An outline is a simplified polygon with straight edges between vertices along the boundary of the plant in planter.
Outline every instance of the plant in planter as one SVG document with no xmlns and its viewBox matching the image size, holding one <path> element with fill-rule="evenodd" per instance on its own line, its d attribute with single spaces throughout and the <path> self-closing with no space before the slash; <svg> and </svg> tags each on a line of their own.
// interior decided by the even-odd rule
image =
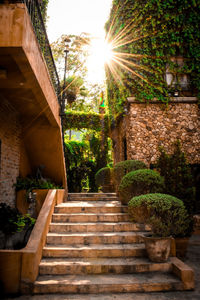
<svg viewBox="0 0 200 300">
<path fill-rule="evenodd" d="M 123 204 L 128 204 L 132 197 L 137 196 L 143 194 L 163 192 L 164 188 L 164 181 L 163 177 L 161 177 L 159 173 L 155 171 L 147 169 L 142 169 L 134 171 L 133 171 L 124 176 L 119 187 L 119 198 Z"/>
<path fill-rule="evenodd" d="M 187 162 L 185 154 L 181 149 L 180 141 L 176 141 L 174 145 L 174 150 L 172 154 L 167 154 L 164 149 L 165 148 L 160 147 L 160 155 L 156 163 L 155 167 L 159 170 L 160 174 L 164 177 L 165 185 L 165 192 L 178 198 L 182 200 L 189 214 L 194 214 L 195 198 L 195 189 L 193 177 L 191 172 L 191 168 Z"/>
<path fill-rule="evenodd" d="M 0 230 L 2 238 L 1 239 L 1 243 L 0 248 L 2 249 L 6 248 L 7 249 L 19 249 L 23 248 L 26 244 L 27 242 L 33 227 L 35 223 L 35 219 L 30 217 L 30 215 L 26 214 L 27 215 L 23 215 L 16 209 L 11 207 L 4 203 L 0 203 Z"/>
<path fill-rule="evenodd" d="M 165 192 L 178 198 L 182 200 L 189 215 L 190 225 L 187 232 L 175 238 L 177 256 L 181 258 L 185 257 L 187 251 L 187 247 L 190 235 L 193 230 L 193 216 L 195 204 L 195 187 L 194 180 L 192 175 L 191 168 L 187 162 L 186 155 L 181 149 L 180 141 L 179 140 L 174 143 L 174 150 L 172 154 L 169 154 L 165 152 L 164 148 L 160 147 L 160 155 L 156 163 L 156 167 L 164 178 L 165 184 Z"/>
<path fill-rule="evenodd" d="M 147 167 L 144 162 L 137 160 L 125 160 L 127 161 L 122 161 L 116 164 L 113 168 L 113 179 L 116 191 L 118 191 L 119 186 L 123 177 L 128 173 L 132 171 L 135 171 L 141 169 L 147 169 Z"/>
<path fill-rule="evenodd" d="M 108 167 L 103 167 L 105 168 L 101 168 L 95 175 L 95 181 L 97 186 L 100 187 L 103 192 L 112 192 L 114 188 L 112 182 L 112 177 L 111 172 L 112 174 L 112 169 Z"/>
<path fill-rule="evenodd" d="M 33 177 L 27 177 L 23 178 L 18 176 L 16 184 L 14 184 L 16 191 L 17 192 L 21 193 L 21 195 L 17 195 L 17 200 L 19 196 L 21 200 L 22 199 L 25 209 L 32 217 L 36 217 L 37 216 L 36 209 L 36 193 L 33 192 L 33 190 L 37 190 L 44 189 L 42 190 L 54 189 L 58 189 L 59 187 L 57 186 L 48 179 L 42 178 L 44 177 L 39 178 Z M 23 192 L 18 192 L 21 191 Z"/>
<path fill-rule="evenodd" d="M 171 237 L 175 237 L 186 234 L 190 228 L 190 219 L 188 214 L 182 201 L 179 199 L 170 195 L 164 194 L 155 193 L 153 194 L 149 194 L 137 196 L 132 198 L 129 202 L 129 213 L 131 217 L 132 221 L 139 222 L 144 222 L 150 225 L 152 230 L 152 237 L 144 236 L 145 244 L 146 248 L 149 258 L 153 261 L 158 262 L 167 261 L 170 251 L 171 241 Z M 141 213 L 138 218 L 137 212 L 141 210 Z"/>
</svg>

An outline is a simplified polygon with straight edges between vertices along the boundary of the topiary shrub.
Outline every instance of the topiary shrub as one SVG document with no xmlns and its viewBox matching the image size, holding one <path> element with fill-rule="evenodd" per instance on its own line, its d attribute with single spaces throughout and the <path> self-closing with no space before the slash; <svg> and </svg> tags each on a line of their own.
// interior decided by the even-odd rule
<svg viewBox="0 0 200 300">
<path fill-rule="evenodd" d="M 141 169 L 147 169 L 147 167 L 144 162 L 136 160 L 125 160 L 127 161 L 122 161 L 116 164 L 113 169 L 113 179 L 116 191 L 118 191 L 119 186 L 123 177 L 128 173 L 132 171 L 133 171 Z"/>
<path fill-rule="evenodd" d="M 107 167 L 105 167 L 98 170 L 98 171 L 95 175 L 95 181 L 97 186 L 100 187 L 107 186 L 112 184 L 111 179 L 111 168 Z"/>
<path fill-rule="evenodd" d="M 157 193 L 141 195 L 131 199 L 128 204 L 129 210 L 129 214 L 133 222 L 143 221 L 151 226 L 152 232 L 155 237 L 170 237 L 168 236 L 177 237 L 182 237 L 190 235 L 192 231 L 191 225 L 190 218 L 184 205 L 183 201 L 175 197 L 170 195 Z M 138 213 L 139 211 L 143 212 L 139 214 L 139 220 L 138 217 Z"/>
<path fill-rule="evenodd" d="M 162 193 L 164 189 L 164 181 L 163 177 L 161 177 L 159 173 L 155 171 L 147 169 L 143 169 L 139 170 L 133 171 L 123 177 L 121 183 L 119 187 L 119 197 L 122 203 L 126 204 L 130 201 L 132 197 L 144 194 L 161 192 Z"/>
</svg>

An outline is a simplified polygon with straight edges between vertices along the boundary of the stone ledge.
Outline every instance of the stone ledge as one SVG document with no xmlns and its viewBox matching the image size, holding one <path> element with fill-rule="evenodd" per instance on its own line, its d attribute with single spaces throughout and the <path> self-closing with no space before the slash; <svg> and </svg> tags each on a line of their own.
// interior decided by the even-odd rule
<svg viewBox="0 0 200 300">
<path fill-rule="evenodd" d="M 186 103 L 191 104 L 198 103 L 198 98 L 196 97 L 171 97 L 169 103 Z M 136 101 L 136 97 L 128 97 L 127 99 L 129 103 L 144 104 L 166 104 L 162 102 L 161 102 L 156 98 L 155 98 L 151 101 L 149 103 L 145 102 L 141 102 L 137 100 Z"/>
<path fill-rule="evenodd" d="M 177 258 L 175 257 L 171 257 L 170 260 L 172 264 L 172 272 L 179 277 L 182 281 L 184 285 L 184 289 L 187 290 L 189 290 L 194 289 L 195 285 L 194 280 L 194 272 L 192 268 L 191 268 L 187 265 Z"/>
</svg>

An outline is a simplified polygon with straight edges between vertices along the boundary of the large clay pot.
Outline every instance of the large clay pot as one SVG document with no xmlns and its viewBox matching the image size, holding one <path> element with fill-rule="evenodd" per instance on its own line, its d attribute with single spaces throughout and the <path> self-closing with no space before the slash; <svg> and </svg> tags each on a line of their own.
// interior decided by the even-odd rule
<svg viewBox="0 0 200 300">
<path fill-rule="evenodd" d="M 166 262 L 168 259 L 170 252 L 171 242 L 171 238 L 169 237 L 163 238 L 147 236 L 144 236 L 144 240 L 146 249 L 149 259 L 153 262 Z"/>
</svg>

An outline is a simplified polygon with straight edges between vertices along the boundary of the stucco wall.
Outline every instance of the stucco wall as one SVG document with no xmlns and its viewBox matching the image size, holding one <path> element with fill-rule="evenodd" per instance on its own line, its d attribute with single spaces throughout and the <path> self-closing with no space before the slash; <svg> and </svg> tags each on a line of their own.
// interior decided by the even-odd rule
<svg viewBox="0 0 200 300">
<path fill-rule="evenodd" d="M 191 103 L 170 103 L 168 107 L 156 103 L 147 105 L 139 103 L 130 103 L 129 120 L 130 121 L 128 125 L 127 132 L 128 159 L 136 159 L 141 160 L 149 164 L 155 162 L 159 154 L 158 147 L 163 146 L 167 152 L 171 152 L 173 143 L 178 139 L 181 141 L 182 149 L 186 154 L 189 162 L 193 164 L 196 163 L 200 163 L 200 134 L 199 130 L 200 126 L 199 113 L 199 109 L 197 103 Z"/>
<path fill-rule="evenodd" d="M 16 178 L 19 174 L 20 156 L 20 143 L 21 127 L 19 121 L 17 112 L 14 109 L 5 99 L 1 99 L 0 112 L 0 138 L 1 142 L 0 159 L 0 202 L 5 202 L 9 205 L 14 206 L 15 204 L 15 189 L 12 185 L 16 182 Z"/>
</svg>

